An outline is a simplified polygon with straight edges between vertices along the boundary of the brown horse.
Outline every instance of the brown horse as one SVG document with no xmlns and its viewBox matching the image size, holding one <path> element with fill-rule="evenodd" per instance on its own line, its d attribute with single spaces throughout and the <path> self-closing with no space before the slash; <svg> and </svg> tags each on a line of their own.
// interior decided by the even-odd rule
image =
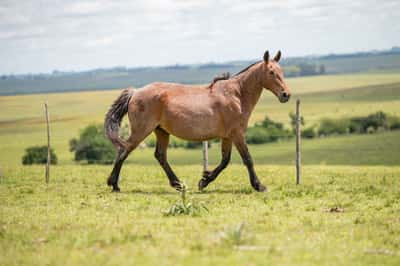
<svg viewBox="0 0 400 266">
<path fill-rule="evenodd" d="M 260 182 L 255 172 L 252 159 L 248 150 L 245 138 L 245 134 L 250 116 L 264 88 L 269 90 L 278 97 L 279 101 L 283 103 L 288 101 L 290 97 L 290 90 L 284 81 L 283 72 L 278 63 L 281 56 L 280 50 L 273 59 L 269 61 L 269 54 L 267 50 L 262 60 L 251 65 L 230 78 L 228 76 L 215 80 L 211 86 L 198 86 L 159 82 L 150 84 L 138 90 L 125 89 L 111 107 L 106 115 L 105 122 L 105 130 L 108 137 L 118 150 L 113 169 L 106 184 L 113 187 L 113 191 L 119 191 L 118 182 L 120 171 L 123 163 L 131 151 L 135 149 L 151 132 L 155 132 L 157 138 L 155 156 L 164 170 L 171 186 L 179 190 L 181 189 L 181 183 L 171 168 L 167 160 L 167 151 L 170 134 L 186 140 L 202 141 L 217 138 L 221 139 L 222 160 L 214 170 L 204 172 L 198 184 L 200 190 L 204 189 L 209 183 L 213 181 L 228 164 L 231 156 L 232 142 L 236 147 L 244 163 L 247 167 L 252 187 L 258 191 L 265 191 L 266 187 Z M 128 113 L 131 131 L 130 137 L 126 140 L 121 139 L 118 132 L 122 118 Z"/>
</svg>

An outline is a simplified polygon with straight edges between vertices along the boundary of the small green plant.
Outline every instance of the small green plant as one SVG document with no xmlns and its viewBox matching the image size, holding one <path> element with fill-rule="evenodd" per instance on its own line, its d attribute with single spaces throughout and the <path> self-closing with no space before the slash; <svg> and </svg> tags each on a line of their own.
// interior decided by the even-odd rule
<svg viewBox="0 0 400 266">
<path fill-rule="evenodd" d="M 182 188 L 180 192 L 181 199 L 175 203 L 165 212 L 164 213 L 165 216 L 177 216 L 181 215 L 198 216 L 204 211 L 208 212 L 207 208 L 203 203 L 194 201 L 190 199 L 188 199 L 187 195 L 189 191 L 187 186 L 183 181 L 181 184 Z"/>
<path fill-rule="evenodd" d="M 224 230 L 221 234 L 221 242 L 226 245 L 231 246 L 239 246 L 245 244 L 244 229 L 244 224 L 243 222 L 238 225 L 232 228 L 228 228 Z"/>
</svg>

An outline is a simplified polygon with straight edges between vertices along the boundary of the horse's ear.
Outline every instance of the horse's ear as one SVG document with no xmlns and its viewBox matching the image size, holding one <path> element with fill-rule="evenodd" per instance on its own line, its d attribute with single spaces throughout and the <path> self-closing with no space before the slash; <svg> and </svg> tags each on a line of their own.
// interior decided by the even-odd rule
<svg viewBox="0 0 400 266">
<path fill-rule="evenodd" d="M 277 62 L 280 60 L 281 56 L 281 51 L 279 50 L 275 56 L 273 60 Z"/>
<path fill-rule="evenodd" d="M 269 59 L 269 51 L 268 50 L 264 53 L 264 57 L 263 58 L 266 63 L 268 63 Z"/>
</svg>

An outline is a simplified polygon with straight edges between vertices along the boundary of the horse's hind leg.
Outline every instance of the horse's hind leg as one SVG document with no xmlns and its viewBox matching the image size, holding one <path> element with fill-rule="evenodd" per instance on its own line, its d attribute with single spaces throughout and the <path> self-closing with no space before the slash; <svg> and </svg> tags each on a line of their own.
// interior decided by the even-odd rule
<svg viewBox="0 0 400 266">
<path fill-rule="evenodd" d="M 222 139 L 221 145 L 221 149 L 222 157 L 220 164 L 212 171 L 204 171 L 203 174 L 203 178 L 199 180 L 198 186 L 200 191 L 204 189 L 207 185 L 216 179 L 218 175 L 222 172 L 222 170 L 226 168 L 226 167 L 229 163 L 231 156 L 232 145 L 232 141 L 229 139 Z"/>
<path fill-rule="evenodd" d="M 121 147 L 119 150 L 115 160 L 113 169 L 107 181 L 108 185 L 113 187 L 113 192 L 119 192 L 120 190 L 119 186 L 118 185 L 119 177 L 122 166 L 125 160 L 132 151 L 151 133 L 152 129 L 148 129 L 146 130 L 141 131 L 139 130 L 135 130 L 131 135 L 127 141 L 127 147 Z"/>
<path fill-rule="evenodd" d="M 176 189 L 181 191 L 181 184 L 179 180 L 171 168 L 167 160 L 167 151 L 169 140 L 169 133 L 160 128 L 156 128 L 154 131 L 156 135 L 157 139 L 155 154 L 154 154 L 156 158 L 162 167 L 166 174 L 169 180 L 170 185 Z"/>
<path fill-rule="evenodd" d="M 120 148 L 117 154 L 112 171 L 107 181 L 107 183 L 108 185 L 113 187 L 113 192 L 119 192 L 120 190 L 119 186 L 118 185 L 120 171 L 123 163 L 128 156 L 131 151 L 125 148 Z"/>
</svg>

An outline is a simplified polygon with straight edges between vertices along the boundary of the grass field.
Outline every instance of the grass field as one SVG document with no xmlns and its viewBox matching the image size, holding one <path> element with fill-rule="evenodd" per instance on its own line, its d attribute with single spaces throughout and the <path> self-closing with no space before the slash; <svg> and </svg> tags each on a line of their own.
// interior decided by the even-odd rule
<svg viewBox="0 0 400 266">
<path fill-rule="evenodd" d="M 121 193 L 112 193 L 104 183 L 112 167 L 77 164 L 68 149 L 68 142 L 90 123 L 101 123 L 105 112 L 120 90 L 111 91 L 6 96 L 0 98 L 0 265 L 243 265 L 400 265 L 400 131 L 395 131 L 364 135 L 343 135 L 302 141 L 303 181 L 300 186 L 295 186 L 294 145 L 293 140 L 249 147 L 260 179 L 269 189 L 269 193 L 256 193 L 251 189 L 246 170 L 235 150 L 231 165 L 202 193 L 196 192 L 201 170 L 201 150 L 169 149 L 169 159 L 178 176 L 187 183 L 191 191 L 189 197 L 209 208 L 196 216 L 164 216 L 165 211 L 179 199 L 179 193 L 169 187 L 167 179 L 153 156 L 153 148 L 134 151 L 122 169 Z M 350 75 L 336 75 L 289 79 L 295 98 L 300 97 L 307 126 L 317 124 L 321 118 L 332 118 L 365 115 L 378 111 L 400 116 L 400 72 L 388 73 L 365 73 Z M 21 166 L 21 158 L 26 147 L 46 144 L 43 103 L 48 100 L 52 125 L 52 142 L 59 159 L 59 165 L 52 167 L 50 185 L 44 185 L 44 166 Z M 282 105 L 267 91 L 262 97 L 252 117 L 251 124 L 267 116 L 289 125 L 288 113 L 294 110 L 294 101 Z M 219 143 L 213 143 L 209 155 L 211 167 L 220 162 Z"/>
<path fill-rule="evenodd" d="M 180 196 L 167 185 L 167 180 L 159 168 L 128 165 L 123 169 L 122 193 L 111 193 L 105 186 L 105 174 L 110 170 L 106 166 L 58 166 L 53 168 L 50 185 L 46 186 L 43 181 L 43 167 L 28 167 L 6 168 L 0 181 L 0 265 L 219 265 L 400 265 L 400 191 L 400 167 L 308 166 L 304 168 L 302 186 L 294 185 L 294 167 L 266 166 L 257 166 L 261 180 L 269 186 L 269 193 L 254 193 L 249 186 L 246 170 L 240 165 L 232 165 L 203 193 L 191 192 L 190 197 L 205 204 L 209 211 L 194 217 L 188 216 L 164 217 L 163 212 L 173 204 Z M 177 166 L 177 172 L 194 191 L 202 169 L 199 165 Z M 237 229 L 240 224 L 245 225 L 241 231 Z"/>
</svg>

